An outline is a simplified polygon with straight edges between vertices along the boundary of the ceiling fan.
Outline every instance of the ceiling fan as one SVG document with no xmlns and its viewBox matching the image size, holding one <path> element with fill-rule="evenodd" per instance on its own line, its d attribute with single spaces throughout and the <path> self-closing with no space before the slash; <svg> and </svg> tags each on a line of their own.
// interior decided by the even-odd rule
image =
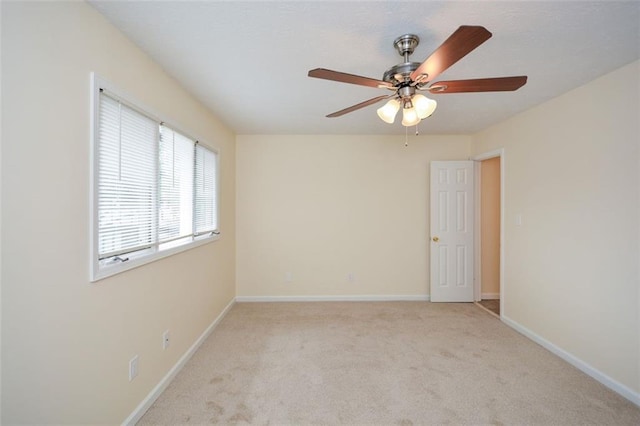
<svg viewBox="0 0 640 426">
<path fill-rule="evenodd" d="M 381 80 L 320 68 L 310 70 L 307 76 L 322 79 L 391 90 L 392 94 L 379 96 L 327 115 L 328 118 L 338 117 L 384 100 L 390 99 L 385 105 L 377 110 L 379 117 L 389 124 L 393 123 L 396 115 L 401 106 L 403 110 L 402 125 L 407 126 L 417 125 L 422 119 L 429 117 L 436 110 L 437 102 L 417 92 L 426 91 L 432 94 L 441 94 L 479 92 L 513 91 L 523 86 L 527 80 L 527 76 L 520 76 L 444 81 L 433 82 L 436 77 L 491 37 L 493 35 L 483 26 L 461 26 L 422 63 L 410 62 L 409 57 L 420 42 L 418 36 L 411 34 L 405 34 L 394 40 L 394 46 L 400 55 L 404 57 L 404 62 L 396 65 L 385 71 Z"/>
</svg>

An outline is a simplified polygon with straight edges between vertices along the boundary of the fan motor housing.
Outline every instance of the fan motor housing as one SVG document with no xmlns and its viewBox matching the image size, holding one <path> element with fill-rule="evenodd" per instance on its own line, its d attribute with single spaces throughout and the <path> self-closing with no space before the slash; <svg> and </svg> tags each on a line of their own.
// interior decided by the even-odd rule
<svg viewBox="0 0 640 426">
<path fill-rule="evenodd" d="M 403 83 L 407 83 L 411 81 L 410 77 L 411 73 L 417 69 L 420 65 L 420 63 L 414 62 L 405 62 L 394 66 L 388 70 L 383 74 L 383 81 L 387 81 L 395 86 L 399 85 Z"/>
</svg>

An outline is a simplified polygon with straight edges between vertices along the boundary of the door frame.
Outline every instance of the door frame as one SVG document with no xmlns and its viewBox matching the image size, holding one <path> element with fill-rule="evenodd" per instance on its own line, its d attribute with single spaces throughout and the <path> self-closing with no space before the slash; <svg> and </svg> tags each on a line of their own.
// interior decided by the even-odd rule
<svg viewBox="0 0 640 426">
<path fill-rule="evenodd" d="M 501 148 L 479 154 L 471 158 L 474 162 L 475 184 L 475 192 L 476 200 L 480 200 L 481 190 L 481 161 L 499 157 L 500 159 L 500 247 L 499 256 L 500 262 L 499 275 L 500 297 L 500 318 L 504 315 L 505 295 L 505 255 L 504 257 L 505 243 L 504 237 L 505 233 L 505 152 L 504 148 Z M 474 216 L 475 223 L 474 232 L 474 248 L 475 252 L 474 259 L 474 299 L 477 301 L 481 300 L 481 237 L 480 202 L 477 201 L 474 207 L 475 211 Z"/>
</svg>

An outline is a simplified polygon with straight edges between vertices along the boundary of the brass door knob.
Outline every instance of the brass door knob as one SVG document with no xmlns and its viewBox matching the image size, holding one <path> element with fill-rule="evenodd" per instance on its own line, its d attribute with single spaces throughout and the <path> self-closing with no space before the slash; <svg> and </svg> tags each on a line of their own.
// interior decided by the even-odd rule
<svg viewBox="0 0 640 426">
<path fill-rule="evenodd" d="M 432 239 L 434 242 L 438 242 L 439 240 L 440 239 L 436 236 L 437 237 L 433 237 Z"/>
</svg>

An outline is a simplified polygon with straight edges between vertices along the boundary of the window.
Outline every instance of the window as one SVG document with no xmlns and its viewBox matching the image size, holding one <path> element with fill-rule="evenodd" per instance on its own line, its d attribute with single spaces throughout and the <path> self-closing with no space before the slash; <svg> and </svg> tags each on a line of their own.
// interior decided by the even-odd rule
<svg viewBox="0 0 640 426">
<path fill-rule="evenodd" d="M 100 279 L 218 238 L 218 154 L 125 99 L 106 83 L 94 76 L 93 124 L 92 151 L 93 160 L 92 233 L 92 282 Z"/>
</svg>

